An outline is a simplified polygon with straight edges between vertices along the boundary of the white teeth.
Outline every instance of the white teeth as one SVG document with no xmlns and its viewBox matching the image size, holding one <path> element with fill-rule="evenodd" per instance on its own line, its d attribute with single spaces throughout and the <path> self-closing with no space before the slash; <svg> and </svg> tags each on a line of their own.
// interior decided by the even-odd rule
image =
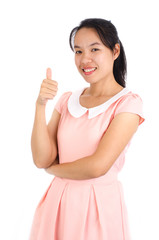
<svg viewBox="0 0 159 240">
<path fill-rule="evenodd" d="M 93 68 L 89 69 L 83 69 L 84 72 L 90 72 L 95 70 L 97 68 Z"/>
</svg>

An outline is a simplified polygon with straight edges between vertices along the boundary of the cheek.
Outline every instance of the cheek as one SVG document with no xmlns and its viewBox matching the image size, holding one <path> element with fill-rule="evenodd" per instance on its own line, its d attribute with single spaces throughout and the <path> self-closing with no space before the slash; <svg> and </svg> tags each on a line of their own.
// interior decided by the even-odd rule
<svg viewBox="0 0 159 240">
<path fill-rule="evenodd" d="M 100 62 L 102 66 L 108 69 L 112 69 L 113 63 L 114 65 L 114 60 L 112 55 L 110 54 L 108 55 L 106 55 L 100 58 Z"/>
<path fill-rule="evenodd" d="M 79 60 L 75 55 L 75 59 L 73 60 L 75 60 L 75 64 L 78 69 L 79 65 Z"/>
</svg>

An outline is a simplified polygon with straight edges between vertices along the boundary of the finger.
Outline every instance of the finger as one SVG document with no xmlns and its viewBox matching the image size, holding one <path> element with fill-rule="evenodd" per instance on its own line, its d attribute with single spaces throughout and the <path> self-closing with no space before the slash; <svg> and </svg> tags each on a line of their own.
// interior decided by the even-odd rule
<svg viewBox="0 0 159 240">
<path fill-rule="evenodd" d="M 53 84 L 51 84 L 44 81 L 43 82 L 41 85 L 41 90 L 42 88 L 49 89 L 55 91 L 59 90 L 58 89 L 58 85 L 56 84 L 51 83 Z M 50 79 L 49 81 L 51 81 Z"/>
<path fill-rule="evenodd" d="M 58 84 L 56 81 L 48 79 L 44 79 L 43 82 L 48 84 L 55 85 L 57 86 Z"/>
<path fill-rule="evenodd" d="M 44 85 L 44 84 L 41 86 L 41 90 L 45 89 L 46 90 L 53 91 L 57 92 L 58 89 L 57 86 L 48 85 Z"/>
<path fill-rule="evenodd" d="M 52 78 L 52 73 L 51 68 L 47 68 L 46 73 L 46 78 L 51 80 Z"/>
<path fill-rule="evenodd" d="M 54 94 L 50 93 L 52 94 L 48 93 L 41 93 L 40 96 L 41 99 L 45 99 L 49 100 L 53 99 L 56 95 L 57 94 Z"/>
<path fill-rule="evenodd" d="M 42 94 L 52 94 L 50 95 L 54 96 L 58 93 L 57 92 L 56 90 L 51 90 L 47 88 L 42 88 L 40 92 Z"/>
</svg>

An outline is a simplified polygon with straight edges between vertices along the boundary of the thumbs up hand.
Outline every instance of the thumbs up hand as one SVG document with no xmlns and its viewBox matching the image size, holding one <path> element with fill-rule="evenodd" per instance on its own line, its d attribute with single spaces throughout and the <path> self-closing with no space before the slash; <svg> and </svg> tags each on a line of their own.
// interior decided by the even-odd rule
<svg viewBox="0 0 159 240">
<path fill-rule="evenodd" d="M 42 105 L 46 105 L 47 101 L 52 99 L 56 96 L 58 88 L 58 83 L 56 81 L 52 80 L 52 72 L 50 68 L 47 68 L 46 73 L 46 79 L 44 79 L 41 85 L 40 91 L 37 101 L 38 104 Z"/>
</svg>

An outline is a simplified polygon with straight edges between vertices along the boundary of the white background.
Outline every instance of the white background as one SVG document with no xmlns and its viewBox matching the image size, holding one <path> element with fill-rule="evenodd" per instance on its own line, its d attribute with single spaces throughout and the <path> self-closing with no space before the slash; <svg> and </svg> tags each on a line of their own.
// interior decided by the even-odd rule
<svg viewBox="0 0 159 240">
<path fill-rule="evenodd" d="M 0 3 L 0 89 L 0 240 L 28 240 L 32 220 L 35 209 L 39 201 L 52 179 L 52 176 L 48 175 L 42 170 L 37 169 L 33 164 L 30 145 L 31 132 L 34 118 L 35 102 L 39 92 L 40 84 L 45 77 L 46 67 L 52 67 L 53 79 L 59 82 L 59 92 L 55 99 L 47 104 L 47 119 L 49 119 L 55 103 L 63 92 L 76 89 L 87 85 L 79 75 L 74 64 L 74 57 L 69 47 L 68 40 L 70 31 L 83 19 L 91 17 L 98 17 L 110 20 L 117 28 L 127 56 L 128 64 L 128 87 L 142 97 L 144 104 L 145 123 L 139 129 L 134 138 L 131 146 L 127 154 L 127 158 L 124 168 L 120 174 L 120 178 L 123 184 L 128 211 L 131 231 L 133 240 L 155 240 L 159 239 L 158 226 L 159 206 L 159 196 L 158 192 L 159 174 L 158 135 L 159 135 L 158 78 L 158 21 L 159 23 L 157 1 L 122 0 L 118 1 L 86 0 L 77 1 L 31 0 L 5 0 Z"/>
</svg>

